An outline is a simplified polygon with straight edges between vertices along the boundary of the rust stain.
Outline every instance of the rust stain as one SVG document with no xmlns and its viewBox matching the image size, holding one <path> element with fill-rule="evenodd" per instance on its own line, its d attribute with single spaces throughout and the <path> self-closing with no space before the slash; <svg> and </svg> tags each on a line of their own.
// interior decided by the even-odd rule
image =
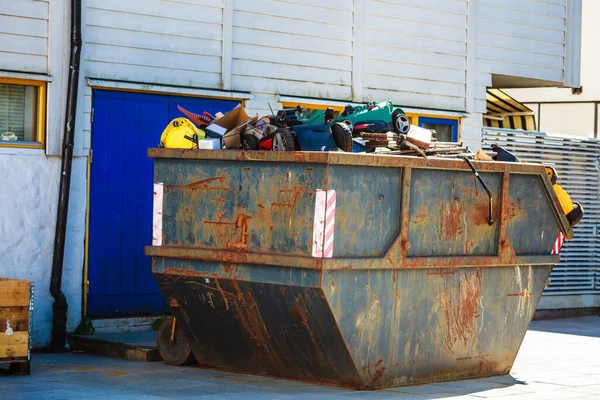
<svg viewBox="0 0 600 400">
<path fill-rule="evenodd" d="M 258 203 L 257 206 L 262 209 L 266 208 L 263 206 L 265 205 L 263 205 L 260 203 Z"/>
<path fill-rule="evenodd" d="M 249 167 L 248 167 L 241 168 L 245 171 L 249 171 L 252 169 Z"/>
<path fill-rule="evenodd" d="M 303 193 L 308 193 L 312 194 L 312 191 L 308 190 L 309 183 L 302 186 L 296 186 L 292 188 L 287 189 L 280 189 L 279 191 L 282 197 L 289 199 L 279 201 L 271 202 L 271 206 L 276 206 L 295 207 L 297 203 L 299 196 Z M 286 179 L 289 177 L 286 173 Z"/>
<path fill-rule="evenodd" d="M 489 203 L 486 201 L 479 201 L 475 206 L 473 211 L 469 211 L 467 215 L 471 215 L 471 218 L 475 225 L 489 225 Z M 494 201 L 492 208 L 492 217 L 496 222 L 498 219 L 498 201 Z"/>
<path fill-rule="evenodd" d="M 237 189 L 223 186 L 213 186 L 212 184 L 216 182 L 223 183 L 228 176 L 224 173 L 223 175 L 216 177 L 209 178 L 201 180 L 184 185 L 178 185 L 170 184 L 164 186 L 171 187 L 190 189 L 215 190 L 235 190 Z"/>
<path fill-rule="evenodd" d="M 526 289 L 519 293 L 513 293 L 507 294 L 507 297 L 530 297 L 533 295 Z"/>
<path fill-rule="evenodd" d="M 336 284 L 334 280 L 332 279 L 330 283 L 332 288 L 335 288 L 336 286 Z"/>
<path fill-rule="evenodd" d="M 465 347 L 472 341 L 475 335 L 475 324 L 480 315 L 479 310 L 479 301 L 481 293 L 482 268 L 476 268 L 474 274 L 462 274 L 458 275 L 458 284 L 454 283 L 455 279 L 445 276 L 443 292 L 439 294 L 440 306 L 444 336 L 444 343 L 445 347 L 449 352 L 454 353 L 454 348 L 457 343 L 462 343 Z"/>
<path fill-rule="evenodd" d="M 248 245 L 248 236 L 250 235 L 248 231 L 248 221 L 253 217 L 250 215 L 241 213 L 237 215 L 234 221 L 223 221 L 224 212 L 218 212 L 214 214 L 217 220 L 205 220 L 203 224 L 227 227 L 231 227 L 234 229 L 230 232 L 230 236 L 237 240 L 233 241 L 227 241 L 226 246 L 233 249 L 241 251 L 246 249 Z M 226 232 L 221 229 L 217 228 L 217 234 L 222 237 L 226 235 Z M 237 236 L 239 230 L 239 239 Z"/>
<path fill-rule="evenodd" d="M 454 274 L 458 273 L 458 269 L 440 269 L 434 272 L 430 271 L 431 272 L 426 272 L 426 275 L 431 276 L 437 276 L 442 277 L 446 275 L 456 275 Z"/>
<path fill-rule="evenodd" d="M 300 317 L 302 321 L 304 326 L 307 330 L 311 339 L 316 350 L 321 349 L 319 343 L 315 334 L 311 328 L 311 325 L 308 317 L 309 313 L 304 300 L 301 293 L 298 293 L 294 306 L 293 310 L 296 315 Z M 319 355 L 321 354 L 319 351 Z"/>
<path fill-rule="evenodd" d="M 425 205 L 421 205 L 418 209 L 416 214 L 412 217 L 411 218 L 411 222 L 415 224 L 424 224 L 428 222 L 429 221 L 429 217 L 427 208 Z"/>
<path fill-rule="evenodd" d="M 222 196 L 218 196 L 213 198 L 212 197 L 211 201 L 214 201 L 222 204 L 226 202 L 227 200 L 221 197 Z M 187 212 L 187 209 L 186 210 Z"/>
<path fill-rule="evenodd" d="M 281 295 L 286 296 L 287 292 L 286 294 L 286 290 L 285 286 L 280 286 L 279 290 L 281 294 Z"/>
<path fill-rule="evenodd" d="M 463 218 L 463 210 L 462 203 L 456 199 L 450 202 L 443 202 L 441 205 L 441 214 L 439 230 L 440 230 L 440 236 L 442 240 L 450 240 L 455 239 L 464 233 Z"/>
</svg>

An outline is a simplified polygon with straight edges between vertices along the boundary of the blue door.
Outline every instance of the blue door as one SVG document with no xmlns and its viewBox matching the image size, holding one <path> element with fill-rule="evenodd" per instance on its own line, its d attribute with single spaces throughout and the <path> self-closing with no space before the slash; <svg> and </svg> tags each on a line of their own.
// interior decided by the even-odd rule
<svg viewBox="0 0 600 400">
<path fill-rule="evenodd" d="M 92 126 L 92 156 L 90 183 L 89 258 L 87 316 L 105 316 L 145 315 L 159 313 L 166 310 L 166 304 L 151 274 L 151 258 L 144 256 L 144 246 L 152 244 L 153 163 L 146 155 L 148 147 L 157 147 L 162 131 L 173 118 L 183 116 L 177 109 L 177 104 L 195 113 L 206 111 L 210 113 L 226 112 L 238 105 L 238 101 L 184 97 L 125 92 L 94 90 L 92 100 L 94 116 Z"/>
</svg>

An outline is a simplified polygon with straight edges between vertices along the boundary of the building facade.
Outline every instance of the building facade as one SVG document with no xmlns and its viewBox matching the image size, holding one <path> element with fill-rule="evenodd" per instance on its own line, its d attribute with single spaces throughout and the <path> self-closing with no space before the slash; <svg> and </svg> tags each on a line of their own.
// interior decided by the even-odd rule
<svg viewBox="0 0 600 400">
<path fill-rule="evenodd" d="M 75 328 L 83 315 L 104 317 L 156 314 L 166 308 L 150 274 L 150 263 L 142 248 L 151 242 L 152 162 L 145 157 L 147 147 L 155 147 L 166 124 L 177 115 L 179 105 L 196 112 L 225 112 L 242 102 L 249 113 L 270 114 L 269 110 L 299 104 L 309 107 L 340 106 L 350 103 L 390 100 L 404 108 L 416 124 L 447 131 L 449 139 L 460 140 L 475 150 L 481 146 L 482 114 L 486 113 L 486 88 L 579 86 L 579 34 L 582 4 L 577 0 L 507 0 L 500 2 L 489 0 L 255 0 L 143 0 L 83 0 L 83 41 L 71 194 L 62 290 L 69 300 L 69 331 Z M 0 184 L 6 194 L 0 197 L 0 276 L 30 279 L 36 283 L 34 345 L 39 347 L 49 343 L 53 307 L 49 289 L 60 170 L 61 137 L 64 124 L 69 46 L 70 3 L 64 0 L 0 0 L 0 171 Z"/>
<path fill-rule="evenodd" d="M 600 134 L 598 110 L 600 102 L 600 77 L 597 72 L 600 68 L 600 51 L 597 46 L 597 39 L 600 34 L 600 28 L 596 26 L 596 17 L 600 16 L 600 3 L 593 0 L 583 0 L 583 9 L 581 43 L 581 88 L 574 89 L 568 88 L 532 88 L 509 90 L 510 94 L 519 101 L 525 103 L 534 113 L 538 122 L 537 129 L 541 132 L 557 133 L 594 138 L 598 138 Z"/>
</svg>

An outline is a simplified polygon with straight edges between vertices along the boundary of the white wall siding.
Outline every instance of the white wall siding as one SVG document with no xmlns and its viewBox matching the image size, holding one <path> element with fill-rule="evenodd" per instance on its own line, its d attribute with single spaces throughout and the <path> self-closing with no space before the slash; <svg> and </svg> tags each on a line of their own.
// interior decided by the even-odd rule
<svg viewBox="0 0 600 400">
<path fill-rule="evenodd" d="M 312 1 L 282 1 L 266 0 L 258 2 L 251 2 L 244 0 L 233 0 L 232 76 L 231 81 L 233 90 L 336 99 L 351 99 L 352 68 L 353 0 L 336 1 L 332 0 Z"/>
<path fill-rule="evenodd" d="M 563 82 L 564 77 L 565 53 L 564 49 L 566 22 L 566 0 L 539 1 L 535 0 L 477 0 L 477 54 L 479 71 L 494 74 L 513 76 L 558 82 Z"/>
<path fill-rule="evenodd" d="M 49 7 L 47 1 L 22 0 L 17 1 L 11 0 L 0 0 L 0 69 L 40 73 L 48 73 L 47 51 L 48 47 L 48 21 Z"/>
<path fill-rule="evenodd" d="M 223 19 L 222 0 L 177 1 L 155 0 L 134 1 L 112 0 L 87 0 L 85 4 L 85 22 L 84 39 L 86 43 L 84 70 L 88 77 L 140 82 L 169 84 L 196 87 L 221 88 Z"/>
<path fill-rule="evenodd" d="M 366 16 L 364 48 L 364 99 L 390 99 L 396 103 L 409 106 L 465 111 L 466 81 L 467 2 L 463 1 L 446 1 L 442 2 L 413 0 L 389 1 L 369 0 L 366 5 Z"/>
</svg>

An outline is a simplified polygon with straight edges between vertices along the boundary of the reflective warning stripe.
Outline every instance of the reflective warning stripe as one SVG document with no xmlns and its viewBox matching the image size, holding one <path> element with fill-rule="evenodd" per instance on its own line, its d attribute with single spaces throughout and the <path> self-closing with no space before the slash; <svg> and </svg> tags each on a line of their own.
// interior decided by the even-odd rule
<svg viewBox="0 0 600 400">
<path fill-rule="evenodd" d="M 312 256 L 319 258 L 333 258 L 335 222 L 336 196 L 335 190 L 317 190 L 315 198 L 315 207 L 313 229 L 313 233 Z"/>
<path fill-rule="evenodd" d="M 164 185 L 161 183 L 155 183 L 154 186 L 153 211 L 153 237 L 152 242 L 153 246 L 162 246 L 162 225 L 163 203 Z"/>
<path fill-rule="evenodd" d="M 560 250 L 564 242 L 564 234 L 561 232 L 560 232 L 556 241 L 553 247 L 552 252 L 551 254 L 556 255 L 560 254 Z"/>
</svg>

